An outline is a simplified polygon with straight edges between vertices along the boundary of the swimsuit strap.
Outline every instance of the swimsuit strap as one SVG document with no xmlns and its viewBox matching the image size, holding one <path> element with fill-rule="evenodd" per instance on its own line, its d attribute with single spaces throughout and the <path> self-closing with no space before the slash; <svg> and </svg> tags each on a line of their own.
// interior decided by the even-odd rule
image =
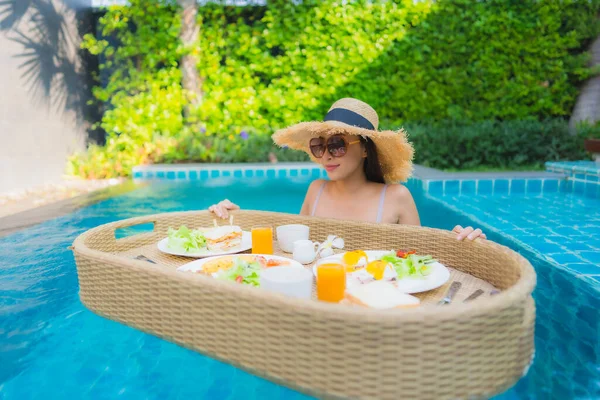
<svg viewBox="0 0 600 400">
<path fill-rule="evenodd" d="M 382 218 L 383 214 L 383 210 L 384 206 L 385 196 L 388 185 L 386 183 L 383 188 L 381 194 L 379 204 L 378 212 L 376 221 L 377 223 L 381 223 Z"/>
<path fill-rule="evenodd" d="M 312 209 L 311 216 L 314 216 L 316 211 L 317 206 L 322 193 L 324 189 L 327 182 L 328 181 L 324 181 L 321 186 L 317 195 Z"/>
</svg>

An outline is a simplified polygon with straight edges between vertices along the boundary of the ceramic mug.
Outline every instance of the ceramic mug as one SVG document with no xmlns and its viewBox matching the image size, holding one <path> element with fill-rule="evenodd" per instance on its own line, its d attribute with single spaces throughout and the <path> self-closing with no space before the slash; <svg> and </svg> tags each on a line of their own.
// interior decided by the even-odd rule
<svg viewBox="0 0 600 400">
<path fill-rule="evenodd" d="M 293 247 L 293 259 L 303 264 L 309 264 L 315 260 L 316 256 L 316 251 L 319 246 L 319 243 L 308 240 L 299 240 L 294 242 Z"/>
<path fill-rule="evenodd" d="M 311 299 L 313 280 L 313 275 L 307 268 L 296 266 L 282 266 L 280 267 L 272 267 L 262 271 L 260 277 L 260 286 L 262 289 L 298 298 Z"/>
<path fill-rule="evenodd" d="M 287 253 L 292 253 L 294 249 L 294 242 L 300 240 L 308 240 L 310 228 L 308 226 L 299 224 L 291 224 L 289 225 L 284 225 L 276 227 L 276 233 L 278 244 L 281 250 Z"/>
</svg>

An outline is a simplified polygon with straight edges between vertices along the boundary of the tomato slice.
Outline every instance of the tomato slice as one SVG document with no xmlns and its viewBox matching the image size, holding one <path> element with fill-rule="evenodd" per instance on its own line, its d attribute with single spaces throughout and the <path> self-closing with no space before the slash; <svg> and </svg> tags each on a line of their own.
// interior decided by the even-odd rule
<svg viewBox="0 0 600 400">
<path fill-rule="evenodd" d="M 236 277 L 235 281 L 239 283 L 243 283 L 243 277 L 240 275 Z"/>
<path fill-rule="evenodd" d="M 408 255 L 412 254 L 416 254 L 416 251 L 414 250 L 407 251 L 399 250 L 396 252 L 396 256 L 401 258 L 405 258 L 409 256 Z"/>
<path fill-rule="evenodd" d="M 256 256 L 254 260 L 260 264 L 261 264 L 262 267 L 267 267 L 267 261 L 265 257 L 261 256 Z"/>
<path fill-rule="evenodd" d="M 281 265 L 281 262 L 277 260 L 273 259 L 269 259 L 267 262 L 266 266 L 269 267 L 273 267 Z"/>
</svg>

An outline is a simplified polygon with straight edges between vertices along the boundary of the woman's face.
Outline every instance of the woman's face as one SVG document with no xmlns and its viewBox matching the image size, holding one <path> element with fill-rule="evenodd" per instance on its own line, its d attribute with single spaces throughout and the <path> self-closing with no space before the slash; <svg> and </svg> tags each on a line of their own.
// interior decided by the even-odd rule
<svg viewBox="0 0 600 400">
<path fill-rule="evenodd" d="M 314 145 L 322 144 L 329 144 L 324 147 L 322 156 L 316 160 L 326 169 L 328 176 L 332 181 L 345 179 L 353 174 L 358 170 L 362 170 L 364 159 L 366 156 L 366 151 L 358 136 L 354 135 L 335 135 L 319 138 L 322 140 L 312 140 L 310 144 L 312 149 Z M 330 148 L 333 153 L 339 155 L 344 152 L 345 147 L 345 155 L 334 157 L 329 150 Z M 317 146 L 316 151 L 320 150 Z"/>
</svg>

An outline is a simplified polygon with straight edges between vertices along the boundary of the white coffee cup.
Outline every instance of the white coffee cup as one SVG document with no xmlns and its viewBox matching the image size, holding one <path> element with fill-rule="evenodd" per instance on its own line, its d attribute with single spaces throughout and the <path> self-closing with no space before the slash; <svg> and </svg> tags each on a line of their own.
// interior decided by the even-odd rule
<svg viewBox="0 0 600 400">
<path fill-rule="evenodd" d="M 265 290 L 283 294 L 294 297 L 306 299 L 310 299 L 312 292 L 313 274 L 305 268 L 297 266 L 283 266 L 279 267 L 273 267 L 263 270 L 260 277 L 260 287 Z"/>
<path fill-rule="evenodd" d="M 309 264 L 315 260 L 316 256 L 316 251 L 319 245 L 319 243 L 308 240 L 299 240 L 294 242 L 293 249 L 293 259 L 303 264 Z"/>
<path fill-rule="evenodd" d="M 309 232 L 310 230 L 308 226 L 299 224 L 291 224 L 289 225 L 284 225 L 276 227 L 276 232 L 278 244 L 281 249 L 282 250 L 287 253 L 292 253 L 294 248 L 294 242 L 300 240 L 309 240 Z"/>
</svg>

